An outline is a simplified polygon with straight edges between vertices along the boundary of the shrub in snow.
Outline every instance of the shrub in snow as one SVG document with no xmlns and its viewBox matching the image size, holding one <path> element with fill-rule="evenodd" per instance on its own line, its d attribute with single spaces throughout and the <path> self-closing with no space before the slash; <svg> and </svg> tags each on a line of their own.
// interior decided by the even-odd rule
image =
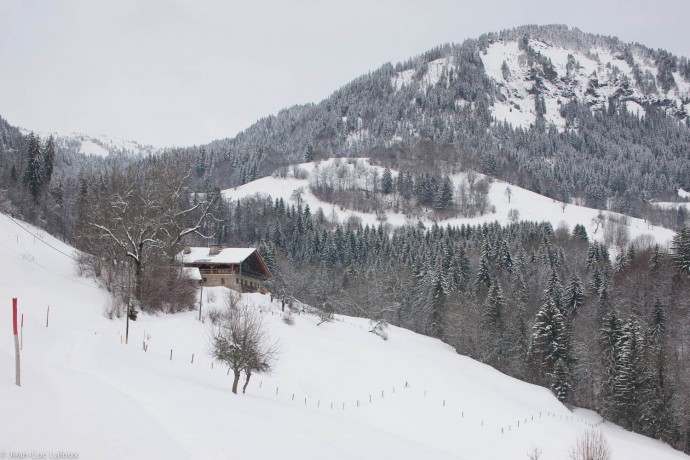
<svg viewBox="0 0 690 460">
<path fill-rule="evenodd" d="M 232 392 L 236 394 L 242 371 L 247 376 L 243 390 L 245 392 L 252 373 L 259 372 L 269 372 L 278 353 L 278 342 L 272 342 L 264 328 L 261 315 L 255 308 L 237 302 L 236 297 L 229 293 L 226 303 L 226 309 L 223 313 L 217 328 L 212 331 L 212 345 L 211 354 L 215 360 L 225 363 L 234 373 Z"/>
<path fill-rule="evenodd" d="M 572 460 L 609 460 L 612 456 L 605 437 L 600 430 L 589 430 L 582 435 L 577 441 L 574 447 L 571 448 L 569 458 Z"/>
</svg>

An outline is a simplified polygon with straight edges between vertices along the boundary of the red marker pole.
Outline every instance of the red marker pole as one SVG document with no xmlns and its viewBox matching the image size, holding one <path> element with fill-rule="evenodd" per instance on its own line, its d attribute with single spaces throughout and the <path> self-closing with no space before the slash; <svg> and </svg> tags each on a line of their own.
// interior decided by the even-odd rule
<svg viewBox="0 0 690 460">
<path fill-rule="evenodd" d="M 16 371 L 16 385 L 20 387 L 20 351 L 18 335 L 17 320 L 17 298 L 13 298 L 13 330 L 15 345 Z"/>
</svg>

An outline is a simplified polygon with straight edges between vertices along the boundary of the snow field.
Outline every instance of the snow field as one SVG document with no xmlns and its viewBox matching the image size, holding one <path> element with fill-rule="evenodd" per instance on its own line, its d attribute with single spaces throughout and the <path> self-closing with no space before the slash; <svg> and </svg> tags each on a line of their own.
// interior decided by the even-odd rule
<svg viewBox="0 0 690 460">
<path fill-rule="evenodd" d="M 125 319 L 107 320 L 102 313 L 109 296 L 90 281 L 75 276 L 71 248 L 32 227 L 0 215 L 0 293 L 6 314 L 12 297 L 19 297 L 19 312 L 25 314 L 21 388 L 14 385 L 14 349 L 7 313 L 0 322 L 0 392 L 4 416 L 0 422 L 0 452 L 55 451 L 79 452 L 81 458 L 115 459 L 120 458 L 241 458 L 254 459 L 283 457 L 312 459 L 425 458 L 441 459 L 524 458 L 533 447 L 542 450 L 542 459 L 561 459 L 580 434 L 601 419 L 594 413 L 578 410 L 571 414 L 548 390 L 510 378 L 485 365 L 459 355 L 442 342 L 392 326 L 387 342 L 368 332 L 367 320 L 347 317 L 319 326 L 314 315 L 294 313 L 295 325 L 283 324 L 279 303 L 259 294 L 245 294 L 243 300 L 261 311 L 269 334 L 281 342 L 281 356 L 271 375 L 254 375 L 246 395 L 232 395 L 226 367 L 213 363 L 207 353 L 210 321 L 200 322 L 196 311 L 173 315 L 142 315 L 130 325 L 129 345 L 122 344 Z M 617 459 L 688 458 L 662 444 L 607 424 L 600 424 Z M 202 315 L 224 305 L 225 288 L 204 288 Z M 51 304 L 49 327 L 45 327 L 46 305 Z"/>
</svg>

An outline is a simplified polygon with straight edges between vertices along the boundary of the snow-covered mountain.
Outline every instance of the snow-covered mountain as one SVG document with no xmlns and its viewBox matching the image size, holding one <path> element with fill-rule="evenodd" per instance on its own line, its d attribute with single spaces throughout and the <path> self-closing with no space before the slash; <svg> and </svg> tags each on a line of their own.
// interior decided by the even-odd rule
<svg viewBox="0 0 690 460">
<path fill-rule="evenodd" d="M 132 157 L 137 157 L 151 155 L 160 153 L 163 149 L 149 145 L 143 145 L 136 141 L 132 140 L 126 140 L 102 134 L 91 134 L 77 133 L 63 134 L 55 132 L 35 132 L 42 139 L 46 139 L 52 135 L 58 148 L 71 151 L 89 156 L 106 157 L 113 155 Z M 21 128 L 21 132 L 26 135 L 31 131 L 29 129 Z"/>
<path fill-rule="evenodd" d="M 675 59 L 663 53 L 655 55 L 643 47 L 632 45 L 626 46 L 612 40 L 593 42 L 591 46 L 571 47 L 554 40 L 531 38 L 526 35 L 521 38 L 489 38 L 481 56 L 487 74 L 496 85 L 497 91 L 491 109 L 492 115 L 499 121 L 505 121 L 516 127 L 528 128 L 535 123 L 540 111 L 547 124 L 553 124 L 560 130 L 575 127 L 566 125 L 566 121 L 560 112 L 561 108 L 574 98 L 585 103 L 594 109 L 606 109 L 611 104 L 621 104 L 630 112 L 640 116 L 645 116 L 645 106 L 660 106 L 671 116 L 682 121 L 686 120 L 690 111 L 690 77 L 685 70 L 682 74 Z"/>
<path fill-rule="evenodd" d="M 684 154 L 690 144 L 690 62 L 688 58 L 559 25 L 544 26 L 525 26 L 468 40 L 460 44 L 445 44 L 399 64 L 387 64 L 352 81 L 319 103 L 292 107 L 258 121 L 234 138 L 215 141 L 203 148 L 211 154 L 205 165 L 214 182 L 222 187 L 235 186 L 269 174 L 278 166 L 302 162 L 308 149 L 318 157 L 357 156 L 430 161 L 453 150 L 453 162 L 472 161 L 476 170 L 566 202 L 573 196 L 583 199 L 592 207 L 605 208 L 607 200 L 617 197 L 627 202 L 617 210 L 634 207 L 652 198 L 665 199 L 679 188 L 690 189 L 690 166 Z"/>
<path fill-rule="evenodd" d="M 680 459 L 689 457 L 661 443 L 603 422 L 595 412 L 567 409 L 548 390 L 510 378 L 485 365 L 459 355 L 440 341 L 392 327 L 387 342 L 368 332 L 367 320 L 338 316 L 334 322 L 317 326 L 318 319 L 306 312 L 294 315 L 294 326 L 283 323 L 279 304 L 260 294 L 245 295 L 244 301 L 260 312 L 271 336 L 281 342 L 281 355 L 272 375 L 255 375 L 245 395 L 232 395 L 227 371 L 207 355 L 209 323 L 198 322 L 197 312 L 155 316 L 144 315 L 130 324 L 129 345 L 123 344 L 124 318 L 109 320 L 103 315 L 109 296 L 90 279 L 80 278 L 74 270 L 73 249 L 36 228 L 0 214 L 0 292 L 8 314 L 12 296 L 19 300 L 22 377 L 21 388 L 14 385 L 14 344 L 8 320 L 0 330 L 0 386 L 4 415 L 0 424 L 0 452 L 9 458 L 26 452 L 76 454 L 81 458 L 116 459 L 263 458 L 342 459 L 418 458 L 465 459 L 527 458 L 529 452 L 541 451 L 541 460 L 562 459 L 583 433 L 593 427 L 602 430 L 615 459 Z M 203 315 L 224 304 L 225 288 L 204 289 Z"/>
</svg>

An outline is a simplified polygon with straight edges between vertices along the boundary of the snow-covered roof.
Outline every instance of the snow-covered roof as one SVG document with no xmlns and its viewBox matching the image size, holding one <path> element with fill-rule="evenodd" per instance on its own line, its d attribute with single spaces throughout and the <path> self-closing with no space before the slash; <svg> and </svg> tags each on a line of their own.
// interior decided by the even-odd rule
<svg viewBox="0 0 690 460">
<path fill-rule="evenodd" d="M 182 253 L 182 262 L 186 264 L 201 263 L 228 264 L 238 264 L 248 258 L 252 253 L 256 251 L 256 248 L 225 248 L 221 250 L 215 255 L 210 255 L 211 249 L 207 247 L 191 247 L 189 253 Z"/>
</svg>

